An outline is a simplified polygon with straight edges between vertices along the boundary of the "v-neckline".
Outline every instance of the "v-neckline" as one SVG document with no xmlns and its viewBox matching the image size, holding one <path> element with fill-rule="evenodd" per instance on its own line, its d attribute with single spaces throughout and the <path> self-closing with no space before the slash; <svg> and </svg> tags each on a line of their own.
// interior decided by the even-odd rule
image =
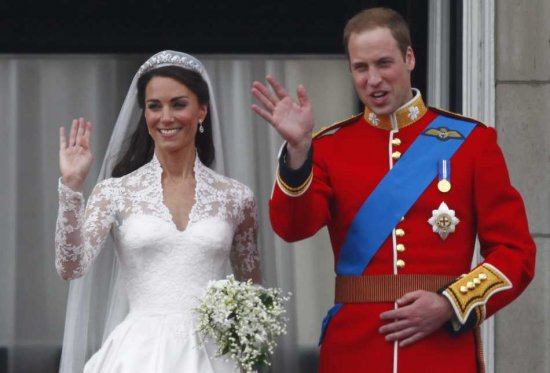
<svg viewBox="0 0 550 373">
<path fill-rule="evenodd" d="M 198 204 L 198 192 L 200 183 L 199 180 L 199 175 L 197 161 L 197 157 L 196 155 L 193 168 L 195 177 L 194 200 L 188 215 L 187 223 L 183 229 L 179 229 L 172 213 L 169 208 L 166 204 L 164 196 L 164 188 L 162 182 L 162 178 L 163 170 L 159 160 L 158 159 L 155 153 L 154 157 L 157 164 L 158 169 L 157 176 L 157 181 L 159 189 L 160 197 L 160 203 L 172 227 L 179 233 L 185 233 L 193 223 L 193 218 L 195 214 L 195 210 Z"/>
<path fill-rule="evenodd" d="M 187 231 L 189 227 L 193 224 L 192 218 L 194 215 L 194 211 L 197 204 L 197 184 L 195 185 L 194 196 L 194 201 L 188 214 L 187 220 L 187 224 L 182 229 L 178 228 L 177 224 L 174 219 L 174 217 L 168 206 L 166 204 L 164 198 L 164 194 L 162 186 L 162 181 L 161 184 L 161 203 L 167 214 L 170 222 L 174 229 L 178 231 L 179 233 L 183 233 Z"/>
</svg>

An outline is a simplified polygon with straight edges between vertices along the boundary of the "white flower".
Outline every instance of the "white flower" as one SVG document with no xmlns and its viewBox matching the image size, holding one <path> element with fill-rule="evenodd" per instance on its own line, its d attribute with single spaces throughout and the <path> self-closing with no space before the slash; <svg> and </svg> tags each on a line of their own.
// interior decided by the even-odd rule
<svg viewBox="0 0 550 373">
<path fill-rule="evenodd" d="M 379 118 L 377 116 L 374 112 L 370 112 L 368 117 L 369 123 L 370 121 L 373 125 L 378 126 L 380 122 Z"/>
<path fill-rule="evenodd" d="M 227 355 L 233 359 L 239 368 L 248 373 L 260 366 L 270 365 L 269 358 L 276 346 L 275 338 L 286 333 L 286 320 L 282 315 L 286 312 L 282 304 L 290 298 L 281 294 L 281 290 L 276 288 L 266 288 L 253 284 L 251 280 L 244 282 L 236 281 L 232 275 L 223 280 L 209 282 L 204 295 L 199 304 L 194 310 L 198 319 L 198 323 L 196 331 L 201 341 L 210 338 L 216 343 L 217 347 L 216 357 Z"/>
<path fill-rule="evenodd" d="M 418 107 L 416 106 L 411 106 L 407 109 L 409 110 L 408 116 L 411 120 L 415 120 L 418 118 L 420 111 Z"/>
</svg>

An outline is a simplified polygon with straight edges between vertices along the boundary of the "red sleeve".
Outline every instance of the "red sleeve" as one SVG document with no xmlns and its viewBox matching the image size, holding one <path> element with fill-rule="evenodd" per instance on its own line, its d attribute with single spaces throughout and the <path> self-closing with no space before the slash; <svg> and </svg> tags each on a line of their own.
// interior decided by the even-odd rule
<svg viewBox="0 0 550 373">
<path fill-rule="evenodd" d="M 478 233 L 481 249 L 481 253 L 485 259 L 484 263 L 489 263 L 499 270 L 510 280 L 512 287 L 507 291 L 503 291 L 487 302 L 487 318 L 513 300 L 526 288 L 534 276 L 535 258 L 536 247 L 530 234 L 523 200 L 515 188 L 511 185 L 503 154 L 496 141 L 496 131 L 492 128 L 487 131 L 489 135 L 482 156 L 478 159 L 475 171 L 475 200 L 478 218 Z"/>
<path fill-rule="evenodd" d="M 305 164 L 299 172 L 302 176 L 298 183 L 290 171 L 284 162 L 284 150 L 281 155 L 272 197 L 269 204 L 270 218 L 273 229 L 280 237 L 289 242 L 297 241 L 311 236 L 330 221 L 330 202 L 333 192 L 321 157 L 313 151 L 312 144 L 311 155 L 313 160 Z"/>
<path fill-rule="evenodd" d="M 450 300 L 461 323 L 465 324 L 470 315 L 476 317 L 477 325 L 520 295 L 534 277 L 536 247 L 530 234 L 525 210 L 522 198 L 511 184 L 503 155 L 496 141 L 496 131 L 491 128 L 481 128 L 480 155 L 474 160 L 474 203 L 476 211 L 478 236 L 481 251 L 484 261 L 472 271 L 456 281 L 443 292 Z"/>
</svg>

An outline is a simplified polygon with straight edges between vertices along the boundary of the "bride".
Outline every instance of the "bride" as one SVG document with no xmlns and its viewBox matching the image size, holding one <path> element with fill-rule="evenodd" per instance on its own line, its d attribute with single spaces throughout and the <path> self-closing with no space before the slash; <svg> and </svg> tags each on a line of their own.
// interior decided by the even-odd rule
<svg viewBox="0 0 550 373">
<path fill-rule="evenodd" d="M 92 124 L 82 118 L 73 120 L 69 135 L 60 127 L 60 154 L 59 209 L 55 236 L 56 268 L 61 277 L 69 280 L 86 281 L 92 266 L 111 234 L 123 288 L 128 300 L 129 312 L 104 340 L 102 345 L 85 364 L 84 372 L 171 372 L 238 372 L 232 362 L 213 358 L 215 347 L 209 344 L 200 345 L 194 333 L 194 321 L 192 310 L 209 281 L 225 277 L 227 261 L 231 264 L 237 279 L 261 282 L 261 277 L 256 239 L 257 231 L 256 206 L 252 191 L 247 187 L 210 169 L 214 161 L 213 129 L 217 126 L 217 115 L 208 76 L 202 64 L 192 56 L 175 51 L 163 51 L 153 56 L 142 65 L 133 81 L 113 133 L 101 172 L 102 176 L 85 204 L 82 191 L 93 160 L 90 148 Z M 83 299 L 83 294 L 96 286 L 71 286 L 61 371 L 81 371 L 75 362 L 79 343 L 87 344 L 75 330 L 94 319 L 92 301 Z M 124 136 L 133 130 L 128 148 L 113 166 L 111 154 L 118 152 L 122 146 Z M 91 313 L 87 320 L 81 321 L 83 311 Z M 110 302 L 121 302 L 115 292 Z"/>
</svg>

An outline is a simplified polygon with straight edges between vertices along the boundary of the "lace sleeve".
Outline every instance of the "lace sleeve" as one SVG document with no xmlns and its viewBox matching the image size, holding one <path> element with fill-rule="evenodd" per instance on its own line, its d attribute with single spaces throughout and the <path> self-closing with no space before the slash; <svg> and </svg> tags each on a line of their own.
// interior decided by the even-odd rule
<svg viewBox="0 0 550 373">
<path fill-rule="evenodd" d="M 246 194 L 244 195 L 242 212 L 240 216 L 240 221 L 236 230 L 233 241 L 230 258 L 234 273 L 236 278 L 241 281 L 251 279 L 256 283 L 261 283 L 260 255 L 257 246 L 257 231 L 258 227 L 257 216 L 257 206 L 252 191 L 246 187 Z"/>
<path fill-rule="evenodd" d="M 96 185 L 90 196 L 86 210 L 84 206 L 84 199 L 82 193 L 74 191 L 63 184 L 60 178 L 58 187 L 59 199 L 59 207 L 56 225 L 55 240 L 56 255 L 55 262 L 57 271 L 63 279 L 74 279 L 84 275 L 99 253 L 114 221 L 115 214 L 112 205 L 112 191 L 105 182 Z"/>
</svg>

